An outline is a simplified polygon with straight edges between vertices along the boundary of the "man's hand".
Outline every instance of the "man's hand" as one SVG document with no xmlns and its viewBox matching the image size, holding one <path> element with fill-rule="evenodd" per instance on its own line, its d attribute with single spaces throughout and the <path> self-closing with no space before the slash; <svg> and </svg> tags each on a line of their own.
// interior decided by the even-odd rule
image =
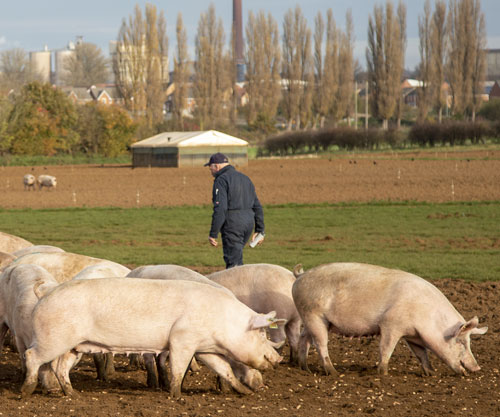
<svg viewBox="0 0 500 417">
<path fill-rule="evenodd" d="M 258 233 L 254 233 L 251 239 L 250 240 L 250 241 L 254 240 L 257 237 Z M 262 244 L 264 240 L 264 236 L 257 244 L 256 246 L 258 246 Z"/>
<path fill-rule="evenodd" d="M 215 247 L 219 245 L 218 244 L 217 240 L 211 237 L 208 238 L 210 244 Z"/>
</svg>

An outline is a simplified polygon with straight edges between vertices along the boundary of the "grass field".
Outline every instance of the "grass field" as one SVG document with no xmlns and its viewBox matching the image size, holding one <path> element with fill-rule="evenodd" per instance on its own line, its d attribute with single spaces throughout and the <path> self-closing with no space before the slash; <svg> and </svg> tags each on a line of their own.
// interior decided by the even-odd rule
<svg viewBox="0 0 500 417">
<path fill-rule="evenodd" d="M 301 262 L 306 269 L 323 263 L 347 261 L 364 262 L 402 269 L 427 278 L 459 278 L 479 281 L 500 279 L 500 202 L 435 204 L 425 203 L 374 203 L 360 204 L 278 205 L 265 207 L 266 237 L 264 244 L 255 249 L 246 248 L 244 254 L 245 263 L 271 263 L 290 268 Z M 0 210 L 0 230 L 22 237 L 36 244 L 48 244 L 61 247 L 67 251 L 109 259 L 132 267 L 148 264 L 177 264 L 193 267 L 201 272 L 223 268 L 222 249 L 210 247 L 207 241 L 212 209 L 208 206 L 191 207 L 119 209 L 113 208 L 82 209 L 78 208 L 41 210 Z"/>
</svg>

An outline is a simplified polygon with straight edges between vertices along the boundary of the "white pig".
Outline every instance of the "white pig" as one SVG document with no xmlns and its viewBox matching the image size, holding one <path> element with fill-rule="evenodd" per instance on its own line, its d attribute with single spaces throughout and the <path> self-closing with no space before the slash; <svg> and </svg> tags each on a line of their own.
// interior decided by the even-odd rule
<svg viewBox="0 0 500 417">
<path fill-rule="evenodd" d="M 39 186 L 39 190 L 41 190 L 44 186 L 48 188 L 48 189 L 52 188 L 56 189 L 57 183 L 56 177 L 49 175 L 41 175 L 37 177 L 37 181 Z"/>
<path fill-rule="evenodd" d="M 267 340 L 261 329 L 278 322 L 273 311 L 265 315 L 256 313 L 227 293 L 215 287 L 195 282 L 140 279 L 104 278 L 102 279 L 69 281 L 57 287 L 39 301 L 33 313 L 33 343 L 25 353 L 27 373 L 22 389 L 23 396 L 31 395 L 37 384 L 37 373 L 40 366 L 67 352 L 158 353 L 169 350 L 171 375 L 170 390 L 172 397 L 180 397 L 182 380 L 194 354 L 208 365 L 224 379 L 228 378 L 229 364 L 222 359 L 224 355 L 258 369 L 265 369 L 278 364 L 282 359 Z M 72 394 L 68 373 L 58 368 L 56 374 L 65 394 Z M 234 377 L 228 381 L 237 392 L 246 393 L 251 392 Z"/>
<path fill-rule="evenodd" d="M 6 329 L 9 328 L 14 338 L 17 349 L 21 357 L 21 363 L 25 369 L 23 357 L 25 351 L 32 341 L 32 312 L 38 300 L 36 293 L 41 294 L 45 293 L 56 287 L 59 283 L 43 268 L 33 264 L 9 266 L 0 276 L 0 328 L 0 348 L 1 348 Z M 44 391 L 59 391 L 60 387 L 48 364 L 40 367 L 40 376 Z M 73 366 L 76 357 L 64 356 L 57 360 L 66 361 L 60 366 Z"/>
<path fill-rule="evenodd" d="M 35 186 L 36 180 L 34 175 L 30 174 L 26 174 L 23 178 L 24 189 L 27 190 L 31 190 L 31 189 L 35 190 Z"/>
<path fill-rule="evenodd" d="M 195 271 L 182 266 L 170 264 L 162 264 L 160 265 L 147 265 L 136 268 L 129 273 L 126 277 L 154 279 L 173 280 L 184 280 L 197 282 L 207 284 L 213 286 L 222 290 L 233 296 L 232 292 L 223 286 L 216 283 Z M 165 362 L 168 356 L 168 352 L 164 352 L 156 358 L 156 369 L 158 373 L 158 378 L 156 377 L 154 356 L 150 354 L 145 354 L 144 357 L 147 374 L 147 386 L 154 388 L 162 388 L 166 389 L 168 386 L 168 380 Z M 261 375 L 258 371 L 250 369 L 242 364 L 233 361 L 229 364 L 235 372 L 236 377 L 254 390 L 260 388 L 263 384 Z M 195 371 L 199 368 L 194 358 L 191 364 L 191 370 Z"/>
<path fill-rule="evenodd" d="M 33 245 L 32 243 L 20 237 L 3 232 L 0 232 L 0 251 L 13 254 L 12 253 L 16 251 Z"/>
<path fill-rule="evenodd" d="M 352 337 L 371 335 L 380 335 L 380 361 L 378 367 L 380 373 L 387 375 L 389 360 L 399 340 L 403 337 L 419 361 L 426 376 L 433 371 L 427 354 L 428 348 L 457 373 L 466 374 L 466 370 L 477 372 L 480 368 L 470 350 L 470 334 L 486 334 L 487 328 L 478 328 L 477 316 L 466 322 L 448 300 L 434 285 L 415 275 L 398 270 L 360 263 L 332 263 L 319 266 L 300 274 L 293 286 L 292 294 L 305 328 L 300 338 L 299 347 L 299 363 L 302 368 L 307 370 L 307 354 L 311 341 L 315 343 L 326 374 L 336 373 L 328 354 L 328 331 Z"/>
<path fill-rule="evenodd" d="M 248 264 L 216 272 L 206 276 L 211 280 L 227 288 L 242 302 L 256 312 L 261 313 L 268 311 L 276 311 L 279 318 L 287 320 L 286 325 L 282 325 L 275 329 L 269 329 L 272 342 L 284 342 L 287 336 L 290 346 L 290 362 L 296 362 L 301 321 L 292 297 L 292 286 L 295 281 L 294 273 L 280 266 L 269 264 Z"/>
</svg>

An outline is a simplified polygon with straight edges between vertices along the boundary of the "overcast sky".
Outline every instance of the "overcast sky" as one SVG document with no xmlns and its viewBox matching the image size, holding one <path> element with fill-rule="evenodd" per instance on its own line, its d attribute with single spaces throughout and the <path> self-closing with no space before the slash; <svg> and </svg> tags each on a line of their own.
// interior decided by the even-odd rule
<svg viewBox="0 0 500 417">
<path fill-rule="evenodd" d="M 83 0 L 79 1 L 67 0 L 0 0 L 0 51 L 15 48 L 21 48 L 28 52 L 42 50 L 46 46 L 51 50 L 64 49 L 70 41 L 75 41 L 77 36 L 82 36 L 84 41 L 98 45 L 106 56 L 109 51 L 109 41 L 116 39 L 122 20 L 132 15 L 136 3 L 144 10 L 145 3 L 152 3 L 165 13 L 171 54 L 175 46 L 175 23 L 178 13 L 182 14 L 188 37 L 192 58 L 193 46 L 200 14 L 208 9 L 210 1 L 194 0 L 169 1 L 115 0 Z M 352 8 L 356 40 L 355 55 L 364 68 L 368 20 L 375 4 L 384 4 L 386 0 L 298 0 L 294 1 L 282 0 L 242 0 L 244 25 L 249 11 L 271 13 L 278 23 L 281 32 L 284 13 L 298 4 L 301 8 L 312 31 L 314 30 L 314 18 L 319 11 L 325 16 L 326 10 L 332 8 L 337 25 L 344 27 L 346 10 Z M 408 43 L 405 68 L 412 69 L 419 63 L 418 42 L 418 16 L 422 14 L 425 0 L 406 0 L 407 8 L 407 31 Z M 481 0 L 482 8 L 485 14 L 488 43 L 488 48 L 500 48 L 500 0 Z M 213 0 L 217 16 L 223 20 L 227 39 L 229 39 L 232 17 L 232 0 Z"/>
</svg>

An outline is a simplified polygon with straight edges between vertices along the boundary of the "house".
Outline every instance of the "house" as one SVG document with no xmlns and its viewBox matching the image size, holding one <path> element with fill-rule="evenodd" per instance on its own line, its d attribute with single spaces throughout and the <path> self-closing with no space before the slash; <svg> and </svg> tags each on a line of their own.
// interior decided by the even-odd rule
<svg viewBox="0 0 500 417">
<path fill-rule="evenodd" d="M 489 92 L 489 98 L 490 100 L 495 99 L 500 99 L 500 80 L 496 80 L 498 81 L 495 81 Z"/>
<path fill-rule="evenodd" d="M 242 139 L 231 136 L 215 130 L 207 131 L 173 132 L 164 132 L 135 143 L 131 145 L 132 153 L 132 166 L 137 167 L 199 167 L 204 165 L 213 153 L 221 152 L 228 156 L 230 164 L 238 166 L 246 166 L 248 162 L 248 142 Z"/>
</svg>

